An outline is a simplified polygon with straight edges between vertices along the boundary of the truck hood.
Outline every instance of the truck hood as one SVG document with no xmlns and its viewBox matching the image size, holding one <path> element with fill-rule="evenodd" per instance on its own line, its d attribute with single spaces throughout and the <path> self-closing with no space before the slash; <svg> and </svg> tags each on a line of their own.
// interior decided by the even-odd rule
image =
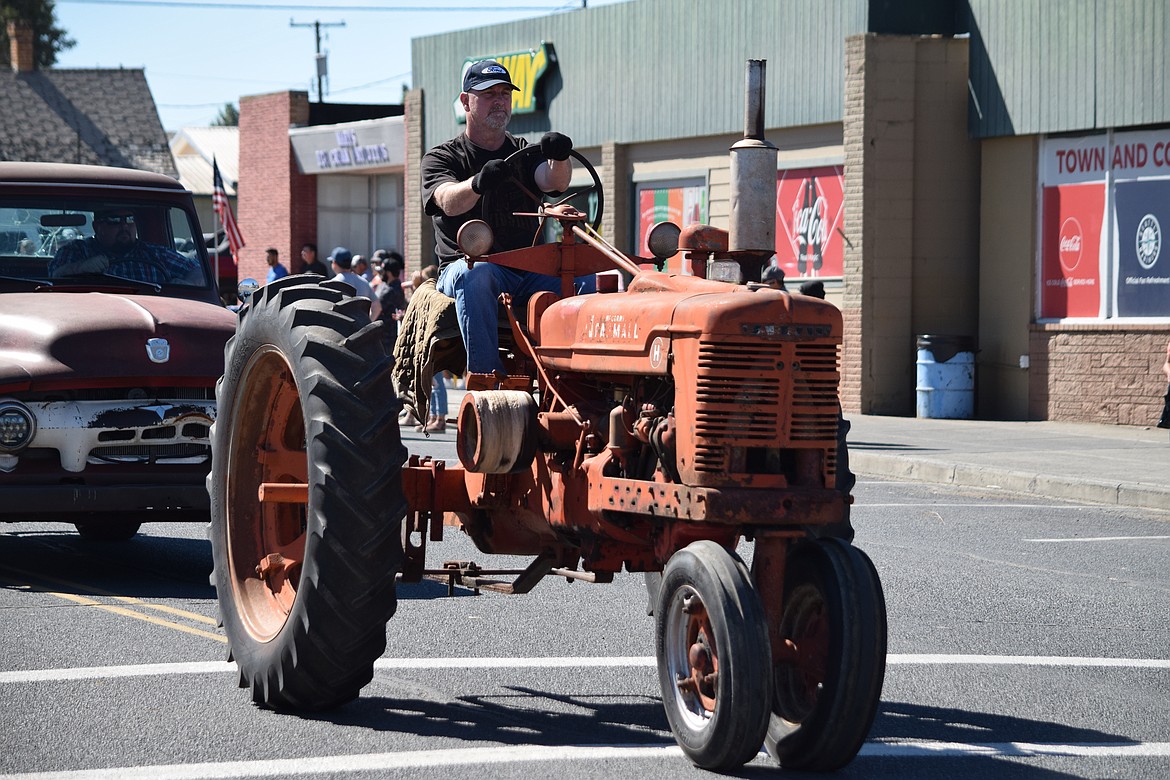
<svg viewBox="0 0 1170 780">
<path fill-rule="evenodd" d="M 230 311 L 210 303 L 166 297 L 86 292 L 82 293 L 6 293 L 0 297 L 0 394 L 26 391 L 120 386 L 126 384 L 212 386 L 223 370 L 224 343 L 235 331 L 236 317 Z M 152 361 L 147 342 L 152 339 L 164 339 L 169 354 L 165 362 Z"/>
</svg>

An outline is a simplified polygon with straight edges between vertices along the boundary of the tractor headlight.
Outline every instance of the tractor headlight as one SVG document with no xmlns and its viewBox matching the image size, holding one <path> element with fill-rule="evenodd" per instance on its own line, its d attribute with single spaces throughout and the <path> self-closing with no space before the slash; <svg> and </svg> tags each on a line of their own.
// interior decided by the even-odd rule
<svg viewBox="0 0 1170 780">
<path fill-rule="evenodd" d="M 22 404 L 12 401 L 0 402 L 0 453 L 16 453 L 25 448 L 31 442 L 36 430 L 36 419 L 30 410 Z"/>
</svg>

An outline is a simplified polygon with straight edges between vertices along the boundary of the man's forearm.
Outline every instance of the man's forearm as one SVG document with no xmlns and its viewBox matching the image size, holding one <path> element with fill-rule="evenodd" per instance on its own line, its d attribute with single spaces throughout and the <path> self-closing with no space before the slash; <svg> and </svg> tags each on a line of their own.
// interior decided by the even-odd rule
<svg viewBox="0 0 1170 780">
<path fill-rule="evenodd" d="M 474 207 L 480 198 L 479 194 L 475 193 L 471 186 L 472 178 L 461 182 L 448 182 L 441 185 L 435 190 L 434 197 L 435 204 L 448 216 L 456 216 L 466 213 Z"/>
<path fill-rule="evenodd" d="M 538 186 L 543 192 L 562 192 L 568 189 L 572 177 L 573 165 L 571 158 L 562 161 L 547 160 L 536 169 L 535 179 Z"/>
</svg>

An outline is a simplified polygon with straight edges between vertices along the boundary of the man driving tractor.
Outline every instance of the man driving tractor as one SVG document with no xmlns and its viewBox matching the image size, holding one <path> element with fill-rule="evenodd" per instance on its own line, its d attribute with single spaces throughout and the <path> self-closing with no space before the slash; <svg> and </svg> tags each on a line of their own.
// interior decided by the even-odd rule
<svg viewBox="0 0 1170 780">
<path fill-rule="evenodd" d="M 421 169 L 423 209 L 433 220 L 440 270 L 438 290 L 455 300 L 458 323 L 467 353 L 467 370 L 472 373 L 506 375 L 498 354 L 497 299 L 502 292 L 511 293 L 520 305 L 532 294 L 544 290 L 560 293 L 561 283 L 556 277 L 513 270 L 491 263 L 476 263 L 469 267 L 457 245 L 458 229 L 471 219 L 489 219 L 495 235 L 494 253 L 531 245 L 540 225 L 533 216 L 516 216 L 516 212 L 533 212 L 537 206 L 527 192 L 561 192 L 568 187 L 572 173 L 571 138 L 556 132 L 546 132 L 540 141 L 541 156 L 527 170 L 517 171 L 505 161 L 528 143 L 506 131 L 512 112 L 512 92 L 518 89 L 512 82 L 507 69 L 492 59 L 473 63 L 466 71 L 459 99 L 466 115 L 466 129 L 460 135 L 430 150 L 423 157 Z M 499 202 L 491 215 L 483 213 L 486 193 Z M 578 279 L 578 292 L 592 289 L 592 277 Z"/>
</svg>

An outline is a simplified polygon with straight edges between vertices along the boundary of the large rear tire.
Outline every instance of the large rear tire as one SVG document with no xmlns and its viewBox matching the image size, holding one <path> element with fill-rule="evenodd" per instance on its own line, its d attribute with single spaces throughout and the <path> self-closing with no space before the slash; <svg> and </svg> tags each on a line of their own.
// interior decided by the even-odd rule
<svg viewBox="0 0 1170 780">
<path fill-rule="evenodd" d="M 758 753 L 768 725 L 771 658 L 763 609 L 744 562 L 715 542 L 699 540 L 672 555 L 663 573 L 656 609 L 658 673 L 667 717 L 678 744 L 695 764 L 709 770 L 727 770 L 741 767 Z"/>
<path fill-rule="evenodd" d="M 788 557 L 784 585 L 784 603 L 780 623 L 781 636 L 791 651 L 790 657 L 779 660 L 773 670 L 773 710 L 764 747 L 786 769 L 833 771 L 846 765 L 856 756 L 869 732 L 880 698 L 884 677 L 887 640 L 886 608 L 880 582 L 872 563 L 862 551 L 838 539 L 821 539 L 796 546 Z"/>
<path fill-rule="evenodd" d="M 390 360 L 381 344 L 380 323 L 370 323 L 368 300 L 354 297 L 348 285 L 301 276 L 283 278 L 260 289 L 242 311 L 238 331 L 225 348 L 225 374 L 217 386 L 217 419 L 212 429 L 213 466 L 207 482 L 211 500 L 212 582 L 217 589 L 223 626 L 240 673 L 240 686 L 250 688 L 254 702 L 269 707 L 311 710 L 330 708 L 352 700 L 372 678 L 374 661 L 384 652 L 386 623 L 396 609 L 395 576 L 402 563 L 401 523 L 405 510 L 400 471 L 405 458 L 397 424 L 399 406 L 390 382 Z M 308 485 L 307 502 L 260 500 L 257 490 L 262 483 L 299 483 Z"/>
</svg>

